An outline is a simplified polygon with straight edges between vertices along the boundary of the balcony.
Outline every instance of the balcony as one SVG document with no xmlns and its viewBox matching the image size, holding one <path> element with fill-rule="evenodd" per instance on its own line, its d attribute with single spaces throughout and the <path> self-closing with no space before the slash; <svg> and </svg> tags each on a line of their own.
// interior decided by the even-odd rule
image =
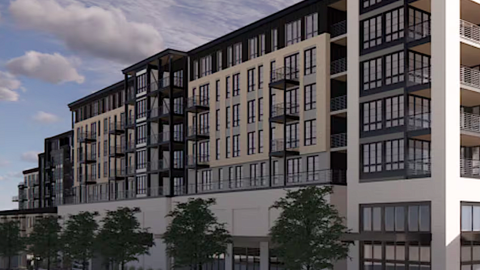
<svg viewBox="0 0 480 270">
<path fill-rule="evenodd" d="M 126 151 L 127 153 L 131 153 L 135 152 L 136 148 L 136 145 L 134 141 L 129 141 L 127 144 Z"/>
<path fill-rule="evenodd" d="M 19 196 L 13 196 L 12 198 L 12 202 L 19 202 L 20 201 Z"/>
<path fill-rule="evenodd" d="M 198 155 L 194 156 L 192 155 L 187 157 L 187 168 L 192 169 L 198 169 L 209 168 L 210 160 L 210 156 L 208 155 Z"/>
<path fill-rule="evenodd" d="M 475 68 L 471 68 L 466 66 L 461 66 L 460 69 L 460 81 L 463 87 L 464 86 L 474 88 L 475 91 L 480 91 L 480 69 L 479 67 Z"/>
<path fill-rule="evenodd" d="M 331 25 L 330 28 L 330 35 L 331 39 L 341 36 L 347 33 L 347 21 L 345 20 Z"/>
<path fill-rule="evenodd" d="M 476 159 L 461 159 L 460 161 L 460 165 L 461 177 L 472 178 L 480 178 L 480 160 Z"/>
<path fill-rule="evenodd" d="M 136 122 L 135 117 L 131 116 L 127 118 L 126 119 L 126 123 L 125 128 L 128 129 L 134 129 L 136 124 Z"/>
<path fill-rule="evenodd" d="M 131 89 L 129 89 L 126 93 L 126 103 L 130 105 L 135 105 L 136 100 L 136 96 L 135 92 L 132 87 Z"/>
<path fill-rule="evenodd" d="M 23 182 L 19 182 L 18 187 L 20 189 L 25 189 L 26 187 L 25 183 L 22 181 Z"/>
<path fill-rule="evenodd" d="M 158 120 L 168 121 L 170 120 L 171 112 L 172 112 L 167 104 L 162 105 L 164 106 L 156 107 L 152 108 L 148 113 L 148 120 L 151 121 L 160 121 Z M 173 120 L 175 123 L 180 122 L 182 122 L 184 117 L 183 112 L 184 114 L 184 109 L 182 104 L 174 104 L 173 111 Z"/>
<path fill-rule="evenodd" d="M 109 156 L 115 158 L 124 157 L 125 155 L 125 147 L 123 146 L 110 146 L 110 149 Z"/>
<path fill-rule="evenodd" d="M 172 176 L 179 176 L 183 175 L 183 170 L 184 168 L 183 163 L 183 159 L 181 158 L 175 158 L 173 161 L 173 166 L 171 166 L 169 160 L 167 159 L 160 160 L 154 161 L 148 163 L 147 168 L 148 172 L 153 173 L 166 173 L 172 170 L 174 175 Z"/>
<path fill-rule="evenodd" d="M 431 175 L 431 159 L 420 159 L 416 160 L 410 160 L 406 162 L 407 166 L 407 176 L 411 178 L 424 177 L 430 177 Z"/>
<path fill-rule="evenodd" d="M 125 168 L 118 169 L 118 168 L 116 169 L 111 169 L 109 172 L 109 179 L 113 181 L 117 181 L 124 180 L 126 176 L 126 172 Z"/>
<path fill-rule="evenodd" d="M 202 112 L 209 111 L 209 99 L 208 97 L 198 96 L 194 96 L 187 99 L 187 111 L 190 112 L 197 113 Z"/>
<path fill-rule="evenodd" d="M 118 121 L 120 122 L 113 122 L 109 124 L 109 133 L 112 134 L 118 135 L 126 133 L 125 132 L 125 125 L 123 121 Z"/>
<path fill-rule="evenodd" d="M 208 126 L 207 127 L 199 126 L 201 127 L 190 126 L 188 129 L 187 136 L 187 140 L 193 141 L 197 141 L 208 140 L 210 137 L 210 130 Z"/>
<path fill-rule="evenodd" d="M 78 162 L 80 162 L 80 164 L 89 164 L 96 163 L 96 154 L 94 153 L 90 153 L 86 155 L 82 153 L 80 153 L 78 158 Z"/>
<path fill-rule="evenodd" d="M 408 77 L 407 86 L 410 87 L 409 91 L 411 92 L 419 90 L 423 90 L 427 88 L 430 88 L 431 80 L 431 66 L 424 66 L 417 68 L 409 70 L 408 71 Z"/>
<path fill-rule="evenodd" d="M 85 184 L 88 185 L 96 184 L 97 179 L 97 175 L 95 174 L 86 174 L 88 175 L 81 174 L 83 175 L 79 175 L 80 181 Z"/>
<path fill-rule="evenodd" d="M 272 122 L 279 123 L 283 124 L 284 123 L 299 121 L 299 104 L 297 103 L 283 103 L 279 104 L 276 104 L 272 106 L 272 108 L 270 120 Z"/>
<path fill-rule="evenodd" d="M 165 131 L 167 132 L 163 132 L 149 136 L 147 143 L 149 147 L 156 147 L 161 146 L 166 147 L 170 147 L 170 143 L 173 143 L 173 147 L 176 149 L 183 149 L 183 145 L 184 141 L 183 136 L 183 132 L 179 131 L 175 131 L 173 135 L 173 141 L 171 141 L 170 135 L 170 131 Z"/>
<path fill-rule="evenodd" d="M 407 130 L 410 131 L 429 130 L 431 127 L 431 113 L 423 113 L 419 114 L 408 116 L 407 117 Z"/>
<path fill-rule="evenodd" d="M 347 146 L 347 133 L 342 133 L 338 134 L 335 134 L 331 135 L 331 149 L 334 150 L 334 149 L 338 150 L 345 149 Z"/>
<path fill-rule="evenodd" d="M 340 58 L 342 59 L 338 59 L 331 62 L 331 68 L 330 73 L 331 71 L 331 76 L 339 77 L 340 78 L 347 70 L 347 59 L 345 58 Z M 343 81 L 345 80 L 341 79 L 339 79 Z M 346 78 L 345 79 L 346 81 Z"/>
<path fill-rule="evenodd" d="M 462 146 L 476 146 L 480 145 L 480 115 L 463 112 L 460 115 L 461 142 Z"/>
<path fill-rule="evenodd" d="M 466 43 L 470 42 L 474 43 L 476 46 L 480 46 L 480 26 L 464 20 L 460 20 L 460 36 L 468 42 Z"/>
<path fill-rule="evenodd" d="M 77 135 L 78 137 L 78 141 L 81 143 L 91 143 L 96 142 L 97 138 L 96 133 L 90 132 L 82 132 Z"/>
<path fill-rule="evenodd" d="M 337 113 L 341 113 L 341 111 L 345 111 L 347 108 L 347 96 L 346 95 L 337 97 L 331 99 L 331 105 L 330 103 L 331 108 L 330 109 L 333 114 L 334 111 L 337 115 Z"/>
<path fill-rule="evenodd" d="M 298 140 L 294 140 L 290 139 L 285 142 L 285 140 L 283 139 L 276 139 L 271 142 L 271 148 L 270 155 L 274 157 L 294 156 L 299 154 L 300 141 Z"/>
<path fill-rule="evenodd" d="M 431 20 L 426 20 L 421 22 L 408 26 L 407 31 L 408 29 L 407 36 L 407 41 L 410 42 L 420 43 L 425 41 L 425 39 L 429 39 L 431 36 Z M 416 51 L 424 53 L 425 53 L 424 49 L 427 49 L 425 48 L 418 48 L 414 50 Z M 411 48 L 412 44 L 410 44 Z"/>
<path fill-rule="evenodd" d="M 271 76 L 270 87 L 273 88 L 281 90 L 285 90 L 289 88 L 298 86 L 299 84 L 299 70 L 295 68 L 291 67 L 283 67 L 275 70 L 271 71 Z"/>
<path fill-rule="evenodd" d="M 171 85 L 170 81 L 170 77 L 166 77 L 161 79 L 157 82 L 157 81 L 152 82 L 150 86 L 149 96 L 150 95 L 155 95 L 159 93 L 161 93 L 163 96 L 168 97 L 172 94 L 174 96 L 183 92 L 184 90 L 184 78 L 180 76 L 173 76 L 172 81 L 173 79 L 173 85 Z"/>
</svg>

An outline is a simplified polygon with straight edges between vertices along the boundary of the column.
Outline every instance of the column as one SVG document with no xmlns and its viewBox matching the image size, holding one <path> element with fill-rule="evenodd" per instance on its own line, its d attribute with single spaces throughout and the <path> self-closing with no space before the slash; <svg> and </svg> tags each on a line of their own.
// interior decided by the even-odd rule
<svg viewBox="0 0 480 270">
<path fill-rule="evenodd" d="M 233 244 L 228 244 L 227 247 L 227 251 L 225 255 L 225 270 L 233 270 Z"/>
<path fill-rule="evenodd" d="M 269 270 L 270 257 L 269 252 L 269 243 L 267 242 L 260 242 L 260 270 Z"/>
</svg>

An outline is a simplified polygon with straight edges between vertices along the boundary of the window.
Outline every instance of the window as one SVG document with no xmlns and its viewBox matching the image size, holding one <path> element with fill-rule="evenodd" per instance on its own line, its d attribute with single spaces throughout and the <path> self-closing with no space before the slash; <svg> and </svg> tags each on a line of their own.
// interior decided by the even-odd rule
<svg viewBox="0 0 480 270">
<path fill-rule="evenodd" d="M 223 189 L 223 180 L 224 182 L 223 173 L 223 168 L 219 168 L 221 169 L 218 169 L 218 185 L 220 190 Z"/>
<path fill-rule="evenodd" d="M 194 60 L 193 63 L 193 78 L 194 80 L 198 79 L 200 74 L 199 71 L 199 65 L 198 60 Z"/>
<path fill-rule="evenodd" d="M 266 51 L 265 47 L 266 41 L 266 39 L 265 34 L 261 34 L 260 36 L 259 34 L 259 46 L 260 54 L 258 55 L 262 56 L 265 55 Z"/>
<path fill-rule="evenodd" d="M 276 29 L 272 29 L 271 32 L 271 50 L 272 52 L 277 50 L 278 48 L 278 30 Z"/>
<path fill-rule="evenodd" d="M 234 49 L 235 49 L 234 55 L 235 59 L 234 64 L 237 65 L 242 63 L 242 43 L 238 43 L 234 45 Z"/>
<path fill-rule="evenodd" d="M 217 109 L 216 112 L 216 122 L 215 120 L 216 126 L 216 131 L 219 131 L 220 129 L 220 109 Z"/>
<path fill-rule="evenodd" d="M 227 99 L 230 98 L 230 77 L 228 77 L 230 76 L 226 77 L 226 90 L 225 88 L 226 93 L 226 97 Z"/>
<path fill-rule="evenodd" d="M 259 130 L 258 133 L 258 153 L 263 153 L 264 151 L 264 145 L 263 140 L 264 142 L 263 135 L 264 137 L 263 130 Z"/>
<path fill-rule="evenodd" d="M 367 8 L 373 6 L 382 2 L 382 0 L 361 0 L 363 4 L 362 8 Z"/>
<path fill-rule="evenodd" d="M 141 150 L 143 151 L 137 151 L 136 154 L 136 168 L 137 170 L 146 168 L 146 150 Z"/>
<path fill-rule="evenodd" d="M 249 39 L 248 44 L 249 44 L 248 48 L 249 52 L 249 59 L 253 59 L 257 57 L 258 57 L 258 37 L 254 37 L 254 38 Z"/>
<path fill-rule="evenodd" d="M 363 89 L 364 91 L 374 89 L 382 86 L 382 58 L 379 58 L 375 59 L 363 62 L 363 72 L 362 83 Z"/>
<path fill-rule="evenodd" d="M 233 138 L 233 157 L 239 157 L 240 155 L 240 145 L 239 136 L 241 135 L 234 135 Z"/>
<path fill-rule="evenodd" d="M 212 58 L 211 54 L 200 59 L 201 66 L 200 67 L 201 73 L 201 77 L 204 77 L 209 75 L 212 74 Z"/>
<path fill-rule="evenodd" d="M 375 47 L 381 44 L 382 44 L 382 15 L 380 15 L 363 21 L 363 38 L 362 42 L 363 46 L 363 49 L 367 49 Z"/>
<path fill-rule="evenodd" d="M 316 109 L 316 84 L 313 84 L 305 86 L 305 111 Z"/>
<path fill-rule="evenodd" d="M 226 108 L 226 129 L 229 129 L 231 124 L 231 113 L 230 108 L 228 105 Z"/>
<path fill-rule="evenodd" d="M 408 125 L 414 129 L 418 129 L 429 128 L 431 125 L 431 109 L 430 100 L 426 98 L 415 96 L 409 96 L 408 115 L 409 116 Z"/>
<path fill-rule="evenodd" d="M 146 99 L 139 101 L 137 101 L 137 115 L 136 119 L 138 119 L 146 117 L 147 113 L 146 103 Z"/>
<path fill-rule="evenodd" d="M 313 49 L 306 50 L 305 53 L 305 75 L 315 74 L 316 72 L 316 48 L 311 48 Z"/>
<path fill-rule="evenodd" d="M 216 53 L 217 59 L 216 59 L 217 61 L 217 71 L 221 71 L 223 68 L 223 64 L 222 51 L 217 51 L 217 55 Z"/>
<path fill-rule="evenodd" d="M 299 183 L 301 180 L 301 173 L 300 175 L 301 169 L 301 158 L 294 158 L 296 159 L 291 159 L 287 160 L 287 183 Z"/>
<path fill-rule="evenodd" d="M 305 146 L 317 145 L 316 144 L 316 119 L 312 120 L 305 121 Z"/>
<path fill-rule="evenodd" d="M 212 183 L 211 170 L 200 171 L 201 175 L 201 185 L 200 189 L 203 191 L 207 191 L 212 190 Z"/>
<path fill-rule="evenodd" d="M 319 156 L 310 156 L 308 157 L 307 158 L 307 182 L 317 181 L 320 180 L 320 176 L 318 172 L 319 170 Z"/>
<path fill-rule="evenodd" d="M 394 97 L 385 99 L 385 104 L 386 115 L 385 117 L 386 121 L 385 125 L 387 129 L 388 128 L 398 126 L 403 126 L 404 124 L 404 96 L 396 96 L 398 97 Z"/>
<path fill-rule="evenodd" d="M 259 168 L 259 164 L 250 164 L 250 186 L 259 186 L 259 175 L 260 171 Z"/>
<path fill-rule="evenodd" d="M 226 158 L 230 158 L 231 152 L 231 145 L 230 136 L 227 136 L 226 139 Z"/>
<path fill-rule="evenodd" d="M 248 111 L 247 109 L 248 119 L 248 123 L 255 123 L 255 100 L 251 100 L 247 102 Z"/>
<path fill-rule="evenodd" d="M 137 77 L 137 92 L 135 93 L 139 94 L 147 91 L 147 74 L 143 74 L 138 76 Z"/>
<path fill-rule="evenodd" d="M 315 14 L 312 14 L 305 16 L 305 38 L 308 39 L 314 37 L 318 35 L 318 13 L 313 13 Z"/>
<path fill-rule="evenodd" d="M 400 8 L 386 13 L 385 16 L 385 40 L 386 42 L 390 42 L 404 37 L 404 8 Z"/>
<path fill-rule="evenodd" d="M 136 143 L 139 144 L 146 143 L 147 137 L 147 128 L 146 130 L 147 126 L 145 125 L 141 125 L 143 126 L 138 126 L 136 129 Z"/>
<path fill-rule="evenodd" d="M 227 67 L 229 67 L 233 66 L 233 49 L 230 45 L 227 49 Z"/>
<path fill-rule="evenodd" d="M 295 54 L 285 57 L 285 66 L 287 74 L 286 74 L 290 79 L 294 79 L 299 77 L 299 53 Z"/>
<path fill-rule="evenodd" d="M 237 74 L 233 75 L 233 96 L 238 96 L 240 93 L 240 74 Z"/>
<path fill-rule="evenodd" d="M 235 187 L 237 187 L 238 188 L 243 186 L 243 166 L 236 166 L 235 169 Z"/>
<path fill-rule="evenodd" d="M 385 170 L 388 171 L 404 169 L 404 141 L 405 140 L 401 139 L 400 140 L 396 140 L 386 141 L 385 144 Z"/>
<path fill-rule="evenodd" d="M 216 100 L 217 102 L 220 101 L 220 80 L 217 80 L 216 83 Z"/>
<path fill-rule="evenodd" d="M 240 112 L 239 110 L 240 104 L 237 104 L 233 106 L 233 127 L 236 127 L 240 125 Z"/>
<path fill-rule="evenodd" d="M 256 149 L 254 148 L 256 147 L 255 142 L 255 132 L 249 132 L 248 135 L 248 155 L 252 155 L 255 154 Z"/>
<path fill-rule="evenodd" d="M 220 142 L 221 143 L 220 139 L 216 139 L 216 160 L 219 160 L 220 158 L 220 152 L 221 146 Z"/>
<path fill-rule="evenodd" d="M 286 45 L 287 46 L 297 43 L 301 41 L 301 20 L 297 20 L 290 23 L 287 23 L 285 27 Z"/>
<path fill-rule="evenodd" d="M 264 80 L 263 75 L 264 77 L 264 69 L 263 65 L 262 65 L 258 67 L 258 89 L 263 89 Z"/>
<path fill-rule="evenodd" d="M 136 179 L 136 183 L 137 187 L 136 188 L 136 194 L 147 194 L 147 187 L 148 189 L 147 182 L 147 176 L 145 175 L 141 175 L 143 176 L 137 176 Z"/>
<path fill-rule="evenodd" d="M 405 59 L 404 58 L 404 52 L 399 52 L 389 55 L 385 56 L 385 85 L 389 85 L 401 82 L 405 81 L 404 80 L 404 71 L 405 73 L 404 63 Z"/>
<path fill-rule="evenodd" d="M 363 147 L 363 172 L 365 173 L 369 173 L 378 172 L 382 171 L 382 144 L 383 143 L 379 142 L 378 143 L 364 144 Z"/>
<path fill-rule="evenodd" d="M 263 105 L 263 97 L 258 99 L 258 121 L 263 121 L 264 110 Z"/>
<path fill-rule="evenodd" d="M 103 145 L 104 151 L 104 155 L 102 156 L 106 157 L 108 154 L 108 141 L 106 140 L 104 140 Z"/>
<path fill-rule="evenodd" d="M 299 144 L 299 123 L 295 123 L 291 124 L 288 124 L 286 127 L 286 139 L 287 137 L 286 145 L 286 149 L 298 148 Z"/>
<path fill-rule="evenodd" d="M 248 87 L 247 91 L 250 92 L 255 91 L 255 69 L 251 69 L 249 70 L 248 71 Z"/>
<path fill-rule="evenodd" d="M 382 129 L 382 100 L 377 100 L 379 101 L 374 101 L 366 103 L 363 103 L 363 132 L 373 131 Z"/>
</svg>

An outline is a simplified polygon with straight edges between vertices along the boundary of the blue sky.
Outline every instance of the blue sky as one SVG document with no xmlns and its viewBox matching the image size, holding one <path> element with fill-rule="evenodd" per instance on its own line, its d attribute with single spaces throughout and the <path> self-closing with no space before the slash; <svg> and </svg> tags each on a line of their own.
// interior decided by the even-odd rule
<svg viewBox="0 0 480 270">
<path fill-rule="evenodd" d="M 17 204 L 11 202 L 11 197 L 17 194 L 17 185 L 22 179 L 21 171 L 37 166 L 36 154 L 43 151 L 44 139 L 66 131 L 71 128 L 71 115 L 67 104 L 122 79 L 121 69 L 133 63 L 167 48 L 188 50 L 295 3 L 301 0 L 84 0 L 1 0 L 0 6 L 0 210 L 17 208 Z"/>
</svg>

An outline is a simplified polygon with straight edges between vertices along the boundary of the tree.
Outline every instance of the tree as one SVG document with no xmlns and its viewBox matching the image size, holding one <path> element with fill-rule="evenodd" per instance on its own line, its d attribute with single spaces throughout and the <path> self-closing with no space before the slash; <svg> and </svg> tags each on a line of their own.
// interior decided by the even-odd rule
<svg viewBox="0 0 480 270">
<path fill-rule="evenodd" d="M 149 255 L 149 250 L 154 244 L 153 235 L 147 231 L 149 229 L 142 229 L 135 215 L 140 212 L 139 208 L 119 208 L 115 211 L 107 211 L 106 215 L 102 220 L 103 226 L 98 233 L 96 243 L 102 256 L 108 260 L 108 263 L 119 264 L 122 270 L 125 270 L 125 264 L 131 261 L 138 261 L 137 257 L 145 254 Z"/>
<path fill-rule="evenodd" d="M 87 212 L 82 212 L 76 215 L 71 215 L 65 223 L 62 235 L 63 251 L 70 261 L 80 261 L 82 264 L 82 269 L 85 270 L 88 260 L 94 256 L 95 249 L 94 248 L 96 234 L 99 226 L 95 219 L 98 215 L 97 211 L 93 213 Z"/>
<path fill-rule="evenodd" d="M 58 221 L 58 218 L 54 216 L 50 216 L 48 217 L 44 217 L 36 220 L 33 229 L 28 238 L 29 250 L 34 256 L 35 258 L 39 258 L 42 260 L 47 259 L 47 269 L 50 270 L 51 263 L 52 261 L 56 263 L 58 258 L 58 254 L 62 246 L 60 237 L 61 227 Z"/>
<path fill-rule="evenodd" d="M 11 270 L 11 259 L 25 249 L 25 239 L 21 235 L 19 223 L 16 221 L 8 221 L 4 223 L 0 223 L 0 256 L 8 258 L 7 270 Z"/>
<path fill-rule="evenodd" d="M 286 265 L 286 269 L 295 270 L 310 270 L 333 269 L 333 264 L 337 261 L 347 258 L 350 244 L 341 241 L 341 237 L 349 231 L 344 224 L 344 218 L 340 217 L 338 212 L 335 207 L 327 202 L 326 198 L 333 193 L 332 187 L 308 187 L 295 191 L 288 191 L 285 197 L 275 202 L 272 208 L 281 210 L 281 214 L 271 229 L 270 233 L 274 246 L 280 257 L 284 259 Z"/>
<path fill-rule="evenodd" d="M 185 203 L 179 203 L 174 210 L 170 212 L 167 216 L 173 218 L 164 235 L 163 239 L 167 246 L 167 251 L 170 257 L 174 258 L 174 267 L 189 267 L 192 269 L 202 270 L 203 265 L 213 260 L 213 257 L 226 252 L 227 244 L 231 242 L 231 236 L 225 228 L 225 224 L 219 223 L 209 207 L 216 203 L 215 199 L 204 200 L 200 198 L 197 199 L 191 199 Z"/>
</svg>

